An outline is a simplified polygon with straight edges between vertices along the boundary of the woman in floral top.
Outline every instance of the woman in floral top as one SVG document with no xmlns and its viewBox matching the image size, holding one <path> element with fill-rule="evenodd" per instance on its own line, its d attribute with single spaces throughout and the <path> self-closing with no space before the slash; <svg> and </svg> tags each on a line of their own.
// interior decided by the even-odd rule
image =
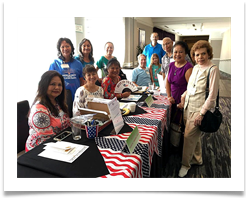
<svg viewBox="0 0 248 198">
<path fill-rule="evenodd" d="M 93 100 L 93 98 L 103 98 L 104 91 L 103 91 L 102 87 L 98 86 L 95 84 L 98 79 L 97 71 L 93 65 L 86 65 L 83 71 L 86 82 L 86 84 L 85 85 L 78 88 L 75 94 L 75 98 L 73 104 L 73 116 L 79 116 L 80 114 L 79 108 L 87 108 L 87 104 L 88 102 Z"/>
<path fill-rule="evenodd" d="M 46 140 L 62 131 L 70 126 L 70 120 L 68 114 L 68 110 L 67 105 L 65 101 L 65 87 L 64 80 L 63 76 L 56 71 L 51 70 L 44 73 L 42 76 L 38 86 L 37 96 L 36 97 L 29 113 L 29 135 L 27 139 L 25 148 L 26 152 L 32 149 Z"/>
<path fill-rule="evenodd" d="M 103 80 L 101 85 L 104 91 L 104 98 L 107 99 L 112 99 L 115 97 L 120 98 L 124 98 L 128 97 L 131 93 L 131 92 L 118 93 L 114 93 L 116 85 L 121 79 L 119 75 L 120 69 L 120 64 L 118 60 L 114 58 L 110 60 L 109 61 L 107 65 L 108 74 Z"/>
</svg>

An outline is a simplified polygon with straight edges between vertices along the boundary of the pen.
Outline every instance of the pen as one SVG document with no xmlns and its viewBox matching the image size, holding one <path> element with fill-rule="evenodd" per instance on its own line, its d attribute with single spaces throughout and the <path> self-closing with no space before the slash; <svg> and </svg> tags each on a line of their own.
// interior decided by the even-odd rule
<svg viewBox="0 0 248 198">
<path fill-rule="evenodd" d="M 91 123 L 92 127 L 93 126 L 95 122 L 94 118 Z"/>
</svg>

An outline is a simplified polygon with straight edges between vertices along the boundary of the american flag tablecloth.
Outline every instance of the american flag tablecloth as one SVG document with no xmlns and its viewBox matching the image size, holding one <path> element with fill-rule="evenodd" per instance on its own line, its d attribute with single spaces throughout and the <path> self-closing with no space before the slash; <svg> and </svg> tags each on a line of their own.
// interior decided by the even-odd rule
<svg viewBox="0 0 248 198">
<path fill-rule="evenodd" d="M 164 129 L 168 127 L 168 116 L 171 107 L 169 102 L 165 96 L 155 96 L 157 100 L 156 99 L 150 108 L 146 107 L 142 107 L 147 113 L 131 116 L 123 117 L 124 121 L 131 127 L 134 128 L 137 126 L 141 135 L 139 142 L 135 148 L 133 154 L 130 154 L 125 143 L 131 132 L 126 133 L 122 134 L 104 137 L 98 137 L 94 139 L 97 145 L 99 150 L 103 157 L 110 174 L 102 177 L 102 178 L 115 177 L 133 178 L 136 177 L 149 177 L 154 152 L 161 157 L 162 155 L 162 145 L 164 133 Z"/>
</svg>

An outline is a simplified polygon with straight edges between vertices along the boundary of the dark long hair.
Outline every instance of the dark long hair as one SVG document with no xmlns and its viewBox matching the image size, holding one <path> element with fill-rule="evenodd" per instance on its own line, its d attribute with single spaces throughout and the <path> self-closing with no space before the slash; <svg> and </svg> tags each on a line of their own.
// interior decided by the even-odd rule
<svg viewBox="0 0 248 198">
<path fill-rule="evenodd" d="M 70 58 L 72 62 L 74 59 L 73 60 L 74 50 L 75 49 L 70 39 L 66 38 L 60 38 L 57 43 L 57 49 L 58 53 L 57 51 L 58 58 L 64 61 L 65 59 L 62 54 L 60 50 L 61 43 L 64 41 L 70 45 L 71 47 L 71 51 Z"/>
<path fill-rule="evenodd" d="M 54 70 L 50 70 L 48 71 L 47 71 L 42 75 L 40 80 L 38 86 L 37 94 L 32 105 L 33 105 L 38 101 L 40 101 L 40 105 L 41 104 L 45 106 L 50 110 L 53 115 L 58 116 L 58 112 L 59 113 L 55 106 L 54 106 L 47 95 L 47 90 L 50 83 L 53 77 L 58 76 L 61 80 L 62 84 L 62 88 L 63 88 L 61 93 L 56 99 L 56 100 L 63 111 L 68 114 L 68 108 L 66 102 L 66 96 L 65 85 L 63 76 L 56 71 Z"/>
<path fill-rule="evenodd" d="M 84 63 L 84 59 L 83 61 L 84 56 L 82 52 L 82 49 L 81 48 L 83 44 L 87 41 L 90 43 L 91 47 L 91 51 L 89 55 L 89 57 L 90 61 L 94 62 L 93 53 L 93 47 L 90 41 L 91 40 L 89 40 L 85 38 L 79 43 L 79 49 L 78 47 L 79 52 L 79 56 L 81 63 Z"/>
</svg>

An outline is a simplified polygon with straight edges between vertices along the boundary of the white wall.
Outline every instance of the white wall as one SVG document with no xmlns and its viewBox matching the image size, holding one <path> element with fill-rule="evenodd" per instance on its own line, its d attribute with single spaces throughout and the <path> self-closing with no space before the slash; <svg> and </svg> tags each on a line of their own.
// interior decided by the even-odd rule
<svg viewBox="0 0 248 198">
<path fill-rule="evenodd" d="M 49 69 L 50 64 L 57 58 L 57 47 L 56 49 L 57 42 L 60 37 L 66 37 L 70 39 L 73 43 L 75 48 L 75 23 L 73 17 L 58 18 L 46 17 L 25 17 L 17 19 L 17 29 L 18 33 L 17 38 L 17 46 L 15 46 L 17 53 L 17 96 L 17 101 L 28 100 L 31 105 L 35 97 L 38 86 L 38 83 L 42 74 Z"/>
<path fill-rule="evenodd" d="M 220 70 L 226 73 L 231 74 L 231 29 L 230 29 L 223 33 L 223 35 L 221 51 L 219 67 Z"/>
</svg>

